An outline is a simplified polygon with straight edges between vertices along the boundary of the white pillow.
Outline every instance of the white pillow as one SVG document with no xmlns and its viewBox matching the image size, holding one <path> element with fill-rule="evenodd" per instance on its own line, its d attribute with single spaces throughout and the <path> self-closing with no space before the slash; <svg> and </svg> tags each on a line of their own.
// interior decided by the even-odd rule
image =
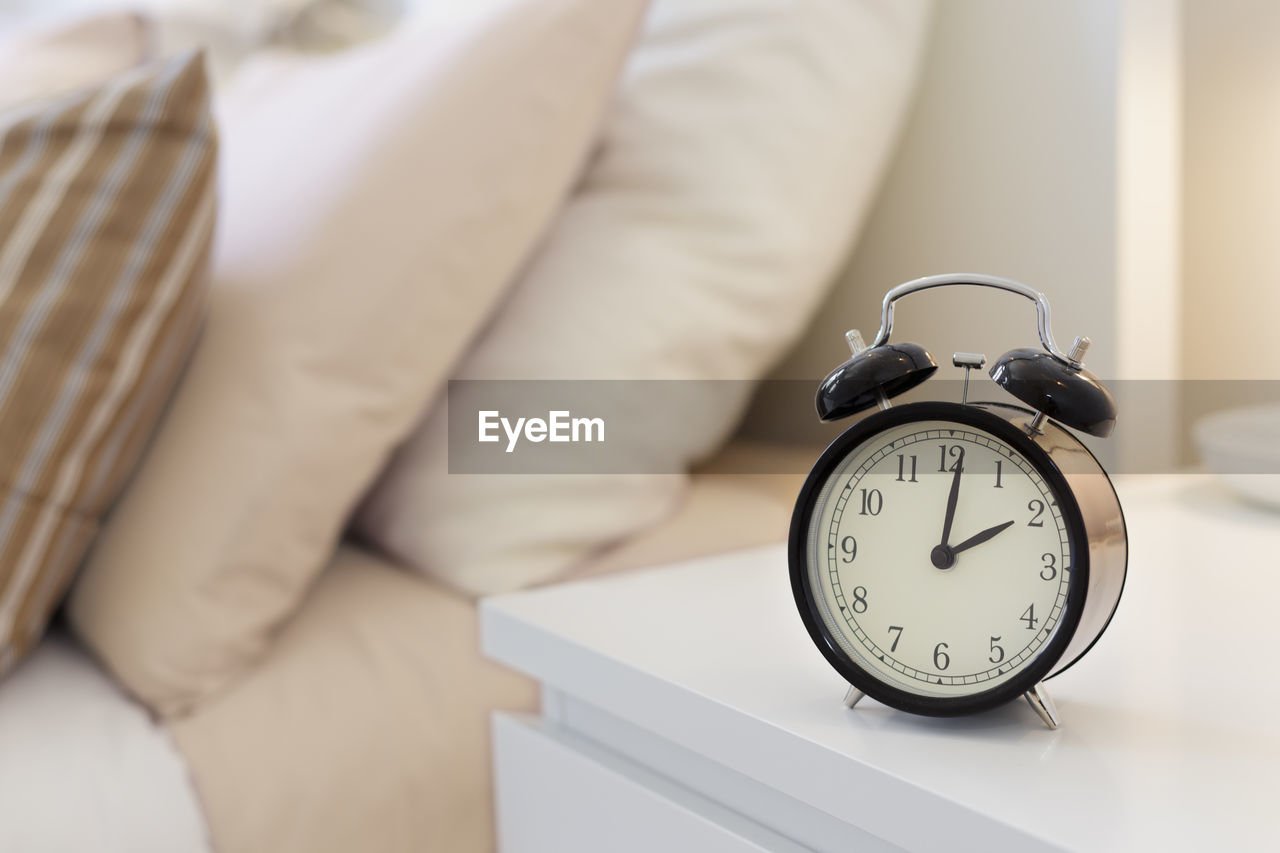
<svg viewBox="0 0 1280 853">
<path fill-rule="evenodd" d="M 462 379 L 754 379 L 763 374 L 807 323 L 871 200 L 910 96 L 927 17 L 927 0 L 658 0 L 628 65 L 602 150 L 536 260 L 455 376 Z M 599 549 L 671 512 L 683 481 L 677 475 L 448 475 L 447 413 L 438 406 L 412 440 L 401 449 L 358 515 L 358 532 L 403 561 L 472 594 L 493 593 L 551 579 Z M 651 411 L 633 433 L 650 433 L 661 470 L 678 471 L 715 448 L 733 427 L 751 390 L 747 383 L 723 383 L 718 394 L 698 394 L 678 411 Z"/>
<path fill-rule="evenodd" d="M 0 110 L 18 104 L 60 96 L 88 86 L 98 84 L 117 74 L 139 65 L 148 58 L 151 30 L 147 20 L 135 14 L 119 12 L 97 14 L 79 18 L 44 19 L 24 25 L 0 18 L 5 33 L 0 42 L 0 78 L 5 84 L 0 89 Z"/>
<path fill-rule="evenodd" d="M 231 679 L 262 652 L 275 628 L 291 613 L 334 547 L 351 507 L 416 421 L 491 311 L 564 196 L 592 140 L 642 12 L 645 0 L 494 0 L 438 2 L 455 13 L 431 17 L 387 40 L 326 59 L 258 60 L 224 103 L 221 228 L 214 252 L 210 311 L 206 334 L 147 458 L 104 529 L 71 597 L 71 623 L 133 692 L 164 714 L 180 714 Z"/>
<path fill-rule="evenodd" d="M 214 79 L 220 86 L 233 78 L 237 68 L 252 54 L 272 46 L 332 50 L 363 41 L 386 32 L 402 11 L 406 0 L 4 0 L 0 5 L 0 28 L 9 20 L 47 20 L 51 18 L 97 20 L 123 17 L 121 10 L 128 9 L 147 22 L 147 47 L 154 55 L 167 56 L 198 49 L 205 51 Z M 123 48 L 125 38 L 117 43 Z"/>
</svg>

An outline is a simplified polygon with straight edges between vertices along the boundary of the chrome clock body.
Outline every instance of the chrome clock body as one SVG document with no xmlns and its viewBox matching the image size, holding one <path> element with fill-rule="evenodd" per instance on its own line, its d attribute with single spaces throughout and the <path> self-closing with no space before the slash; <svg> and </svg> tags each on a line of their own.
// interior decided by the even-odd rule
<svg viewBox="0 0 1280 853">
<path fill-rule="evenodd" d="M 1127 542 L 1122 511 L 1108 477 L 1089 451 L 1067 432 L 1048 421 L 1039 433 L 1027 435 L 1024 426 L 1033 413 L 1018 407 L 994 404 L 917 403 L 893 408 L 865 418 L 836 440 L 817 462 L 800 494 L 790 533 L 791 582 L 796 602 L 809 634 L 832 666 L 858 690 L 903 711 L 940 716 L 973 713 L 1034 691 L 1038 683 L 1065 669 L 1085 652 L 1101 634 L 1118 604 L 1126 570 Z M 859 482 L 844 464 L 871 449 L 894 474 L 895 450 L 919 467 L 935 465 L 938 450 L 963 447 L 956 435 L 977 437 L 1004 448 L 988 455 L 1004 462 L 1004 490 L 1015 486 L 1013 456 L 1020 457 L 1045 486 L 1041 518 L 1018 517 L 1020 528 L 1033 520 L 1045 525 L 1040 531 L 1021 529 L 996 533 L 942 568 L 927 561 L 942 521 L 936 486 L 910 486 L 916 480 L 945 475 L 905 469 L 895 489 L 871 488 L 872 503 L 858 516 Z M 876 587 L 868 578 L 887 572 L 916 574 L 908 595 L 928 598 L 929 573 L 949 581 L 965 571 L 983 571 L 992 588 L 953 586 L 968 613 L 930 614 L 922 601 L 875 599 Z M 953 544 L 989 522 L 1003 522 L 984 507 L 991 484 L 990 464 L 984 473 L 965 470 L 960 502 L 970 523 L 951 538 Z M 868 553 L 866 533 L 882 523 L 884 507 L 889 501 L 913 512 L 926 507 L 917 537 L 911 529 L 888 549 Z M 1000 597 L 1019 581 L 1023 589 L 1046 588 L 1030 606 L 1035 629 L 1020 638 L 1023 602 L 995 618 L 980 602 L 987 596 Z M 1016 541 L 1009 537 L 1038 535 L 1024 561 L 994 565 L 983 549 Z M 984 643 L 991 637 L 989 664 L 956 673 L 964 644 Z M 913 633 L 927 637 L 925 655 L 899 661 L 889 652 Z M 1042 583 L 1041 551 L 1054 553 L 1054 583 Z M 874 658 L 879 652 L 912 674 L 895 677 Z M 859 571 L 849 553 L 862 541 L 862 559 L 875 567 Z M 862 645 L 851 634 L 872 631 L 873 622 L 878 636 Z M 893 616 L 872 620 L 876 608 L 893 608 Z M 823 582 L 824 574 L 835 575 L 837 566 L 846 581 Z M 835 521 L 831 508 L 842 501 L 845 509 Z M 1055 592 L 1062 603 L 1050 625 Z M 962 625 L 971 615 L 973 624 L 967 635 Z M 881 446 L 899 436 L 885 455 Z M 916 496 L 931 491 L 933 503 Z M 934 649 L 933 667 L 926 649 Z"/>
<path fill-rule="evenodd" d="M 933 276 L 893 288 L 885 298 L 881 329 L 869 349 L 855 330 L 847 335 L 853 356 L 823 381 L 815 403 L 822 420 L 840 419 L 876 404 L 880 409 L 847 429 L 819 458 L 799 495 L 790 531 L 789 560 L 794 599 L 807 631 L 826 659 L 851 684 L 844 703 L 852 708 L 865 694 L 901 710 L 938 717 L 982 711 L 1022 695 L 1047 725 L 1057 727 L 1058 714 L 1042 683 L 1078 661 L 1103 634 L 1121 598 L 1127 566 L 1127 533 L 1118 497 L 1104 469 L 1067 426 L 1100 436 L 1109 435 L 1116 418 L 1115 400 L 1081 362 L 1089 341 L 1078 337 L 1068 353 L 1058 351 L 1049 328 L 1049 306 L 1042 294 L 1020 283 L 989 276 Z M 993 287 L 1027 297 L 1037 304 L 1042 350 L 1016 349 L 1002 356 L 990 372 L 999 386 L 1033 408 L 990 402 L 968 403 L 968 372 L 961 402 L 921 402 L 894 407 L 888 399 L 926 380 L 938 368 L 931 355 L 916 343 L 889 344 L 894 301 L 910 293 L 953 284 Z M 986 364 L 982 354 L 957 352 L 952 363 L 968 371 Z"/>
</svg>

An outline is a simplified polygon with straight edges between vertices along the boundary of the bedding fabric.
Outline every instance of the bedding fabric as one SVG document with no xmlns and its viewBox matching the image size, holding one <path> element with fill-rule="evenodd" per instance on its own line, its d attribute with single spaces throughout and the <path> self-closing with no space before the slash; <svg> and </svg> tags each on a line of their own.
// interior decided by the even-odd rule
<svg viewBox="0 0 1280 853">
<path fill-rule="evenodd" d="M 524 677 L 485 660 L 479 652 L 476 607 L 467 598 L 353 546 L 344 546 L 261 663 L 227 690 L 172 726 L 177 744 L 189 762 L 207 814 L 216 848 L 241 853 L 341 853 L 348 851 L 482 853 L 494 849 L 488 729 L 492 709 L 531 710 L 537 706 L 537 687 Z M 740 452 L 721 454 L 715 467 L 694 477 L 687 499 L 673 518 L 579 568 L 582 575 L 598 575 L 783 540 L 794 499 L 804 474 L 741 476 Z M 818 450 L 795 453 L 769 448 L 770 470 L 806 470 Z"/>
<path fill-rule="evenodd" d="M 202 56 L 192 54 L 132 72 L 72 96 L 0 116 L 0 485 L 0 676 L 34 645 L 98 528 L 99 519 L 126 482 L 193 344 L 203 310 L 207 250 L 213 232 L 215 140 Z"/>
<path fill-rule="evenodd" d="M 0 850 L 27 853 L 67 853 L 74 850 L 101 853 L 196 853 L 211 850 L 202 811 L 182 757 L 175 748 L 167 731 L 138 703 L 128 698 L 70 637 L 55 629 L 0 687 Z"/>
<path fill-rule="evenodd" d="M 599 155 L 511 296 L 455 374 L 460 379 L 751 380 L 763 374 L 802 329 L 826 288 L 871 199 L 909 98 L 927 17 L 925 0 L 657 0 L 628 63 Z M 554 579 L 598 551 L 673 512 L 688 465 L 714 451 L 735 426 L 751 390 L 747 381 L 702 384 L 676 412 L 653 407 L 637 412 L 628 429 L 647 438 L 636 456 L 652 460 L 654 474 L 584 475 L 450 475 L 447 443 L 448 412 L 438 405 L 389 466 L 356 518 L 359 534 L 415 569 L 471 594 L 489 594 Z"/>
<path fill-rule="evenodd" d="M 129 689 L 165 716 L 180 716 L 226 685 L 260 654 L 331 554 L 352 507 L 395 445 L 408 433 L 502 293 L 562 197 L 585 155 L 642 11 L 643 0 L 504 0 L 482 3 L 442 0 L 412 26 L 383 41 L 325 58 L 265 57 L 245 69 L 220 114 L 223 136 L 222 227 L 215 247 L 209 321 L 201 346 L 140 470 L 111 517 L 70 598 L 70 618 L 77 631 Z"/>
<path fill-rule="evenodd" d="M 0 11 L 0 30 L 5 34 L 0 40 L 0 110 L 18 104 L 65 95 L 84 87 L 101 83 L 113 76 L 133 68 L 149 58 L 150 25 L 140 15 L 121 12 L 105 12 L 76 20 L 55 19 L 29 24 L 9 23 Z"/>
<path fill-rule="evenodd" d="M 3 0 L 0 4 L 0 30 L 8 20 L 85 20 L 114 16 L 125 7 L 145 17 L 148 47 L 158 56 L 169 56 L 199 48 L 205 50 L 216 90 L 233 79 L 240 66 L 255 53 L 273 46 L 287 45 L 316 50 L 333 50 L 374 37 L 388 30 L 413 0 L 127 0 Z M 95 49 L 112 47 L 95 39 Z"/>
</svg>

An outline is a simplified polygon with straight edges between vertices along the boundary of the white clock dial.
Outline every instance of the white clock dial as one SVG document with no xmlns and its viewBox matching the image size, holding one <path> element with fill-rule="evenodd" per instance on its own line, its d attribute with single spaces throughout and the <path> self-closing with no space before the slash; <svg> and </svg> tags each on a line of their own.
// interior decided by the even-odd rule
<svg viewBox="0 0 1280 853">
<path fill-rule="evenodd" d="M 1011 445 L 978 427 L 929 419 L 895 426 L 871 436 L 836 466 L 820 490 L 809 522 L 807 567 L 819 615 L 836 644 L 865 670 L 897 689 L 923 696 L 956 697 L 987 691 L 1019 675 L 1049 646 L 1063 620 L 1073 563 L 1067 528 L 1057 496 L 1035 467 Z M 955 489 L 954 509 L 948 525 L 948 503 Z"/>
</svg>

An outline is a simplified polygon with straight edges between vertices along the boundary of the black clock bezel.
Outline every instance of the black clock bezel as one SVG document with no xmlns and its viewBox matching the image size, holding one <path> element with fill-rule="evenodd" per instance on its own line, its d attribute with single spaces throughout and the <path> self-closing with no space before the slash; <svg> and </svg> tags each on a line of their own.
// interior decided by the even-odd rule
<svg viewBox="0 0 1280 853">
<path fill-rule="evenodd" d="M 1080 623 L 1089 581 L 1089 554 L 1083 519 L 1077 500 L 1061 471 L 1046 452 L 1013 423 L 975 404 L 930 401 L 899 405 L 872 414 L 851 426 L 829 445 L 811 469 L 798 497 L 790 528 L 788 551 L 791 583 L 796 605 L 809 635 L 830 665 L 853 686 L 884 704 L 906 712 L 930 716 L 960 716 L 994 708 L 1020 696 L 1046 677 L 1064 654 Z M 1053 638 L 1026 668 L 1009 680 L 981 693 L 954 697 L 922 696 L 887 684 L 847 655 L 828 631 L 819 614 L 810 585 L 806 562 L 810 519 L 823 485 L 843 460 L 867 439 L 892 427 L 927 420 L 941 420 L 982 429 L 1012 446 L 1040 473 L 1056 497 L 1064 520 L 1072 556 L 1072 576 L 1060 624 Z"/>
</svg>

